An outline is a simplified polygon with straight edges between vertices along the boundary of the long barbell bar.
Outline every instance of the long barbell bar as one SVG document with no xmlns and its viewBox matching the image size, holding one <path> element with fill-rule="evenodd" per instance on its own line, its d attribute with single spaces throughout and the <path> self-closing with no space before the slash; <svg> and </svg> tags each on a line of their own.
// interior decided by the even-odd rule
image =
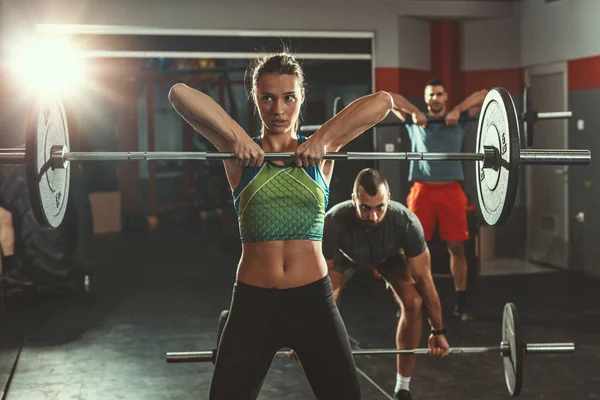
<svg viewBox="0 0 600 400">
<path fill-rule="evenodd" d="M 64 154 L 63 158 L 58 158 L 57 162 L 66 161 L 152 160 L 169 160 L 173 159 L 186 160 L 230 160 L 235 159 L 234 153 L 208 152 L 100 152 L 96 153 L 90 152 L 72 152 Z M 323 159 L 334 160 L 423 160 L 438 161 L 459 160 L 486 161 L 486 157 L 492 163 L 494 155 L 491 151 L 487 157 L 485 153 L 440 153 L 406 152 L 340 152 L 336 153 L 326 153 Z M 523 150 L 520 154 L 520 159 L 523 164 L 542 164 L 553 165 L 576 164 L 588 164 L 591 160 L 591 152 L 587 150 L 539 150 Z M 270 153 L 268 152 L 264 154 L 264 160 L 285 160 L 294 159 L 295 154 L 291 152 Z"/>
<path fill-rule="evenodd" d="M 525 343 L 525 352 L 528 354 L 542 354 L 573 353 L 575 350 L 575 344 L 571 342 L 561 342 L 559 343 Z M 211 351 L 185 352 L 173 352 L 166 355 L 168 363 L 210 362 L 214 361 L 215 354 L 215 350 Z M 473 354 L 499 354 L 504 357 L 508 357 L 510 349 L 508 343 L 502 342 L 499 346 L 483 347 L 458 347 L 449 349 L 449 354 L 462 354 L 466 355 Z M 426 348 L 418 348 L 414 349 L 368 349 L 352 350 L 352 354 L 356 356 L 373 355 L 425 355 L 429 354 L 430 350 Z M 279 351 L 275 354 L 275 358 L 292 358 L 292 351 Z"/>
<path fill-rule="evenodd" d="M 51 158 L 57 166 L 67 161 L 115 161 L 154 160 L 230 160 L 235 159 L 234 153 L 208 152 L 64 152 L 61 146 L 56 146 L 51 153 Z M 469 161 L 485 161 L 493 164 L 495 153 L 494 149 L 486 153 L 461 153 L 407 152 L 348 152 L 326 153 L 323 159 L 336 160 L 413 160 L 446 161 L 456 160 Z M 587 150 L 569 150 L 534 149 L 530 150 L 521 150 L 520 155 L 521 164 L 530 164 L 561 165 L 582 164 L 588 164 L 591 160 L 591 152 Z M 25 163 L 25 150 L 20 148 L 0 149 L 0 163 L 13 164 Z M 268 152 L 264 154 L 264 160 L 285 160 L 294 159 L 294 152 Z"/>
</svg>

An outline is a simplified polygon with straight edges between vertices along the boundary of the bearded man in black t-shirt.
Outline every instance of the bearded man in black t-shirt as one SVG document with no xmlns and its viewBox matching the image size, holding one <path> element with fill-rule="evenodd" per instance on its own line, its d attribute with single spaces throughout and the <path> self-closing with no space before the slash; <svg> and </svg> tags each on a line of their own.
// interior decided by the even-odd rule
<svg viewBox="0 0 600 400">
<path fill-rule="evenodd" d="M 422 307 L 424 307 L 431 327 L 431 333 L 428 343 L 431 355 L 442 357 L 448 355 L 449 345 L 445 337 L 446 331 L 443 324 L 440 300 L 431 273 L 430 255 L 424 236 L 423 228 L 415 214 L 402 204 L 391 200 L 388 183 L 385 178 L 378 170 L 366 168 L 357 175 L 351 199 L 333 206 L 326 214 L 323 238 L 323 252 L 328 264 L 330 277 L 334 288 L 334 297 L 337 302 L 347 281 L 357 270 L 374 268 L 392 290 L 401 308 L 401 314 L 396 335 L 397 349 L 412 349 L 418 347 L 421 335 L 422 319 Z M 399 355 L 397 359 L 397 382 L 394 394 L 394 399 L 411 399 L 409 385 L 415 360 L 415 355 Z"/>
</svg>

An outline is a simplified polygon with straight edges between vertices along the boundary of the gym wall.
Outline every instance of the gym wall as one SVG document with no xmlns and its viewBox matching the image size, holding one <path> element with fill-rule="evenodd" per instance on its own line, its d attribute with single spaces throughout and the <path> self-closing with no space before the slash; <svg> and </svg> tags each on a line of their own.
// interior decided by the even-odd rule
<svg viewBox="0 0 600 400">
<path fill-rule="evenodd" d="M 598 38 L 600 34 L 600 26 L 597 21 L 600 14 L 600 2 L 593 0 L 562 0 L 548 3 L 544 0 L 523 0 L 519 4 L 521 39 L 521 62 L 523 67 L 596 56 L 600 54 L 600 42 Z"/>
<path fill-rule="evenodd" d="M 600 13 L 600 2 L 591 0 L 565 0 L 548 3 L 542 0 L 527 0 L 520 3 L 521 49 L 521 65 L 525 68 L 540 66 L 566 61 L 567 69 L 568 95 L 568 107 L 573 113 L 573 117 L 568 122 L 568 147 L 590 149 L 592 153 L 592 162 L 587 168 L 569 168 L 569 200 L 568 214 L 570 229 L 570 246 L 569 269 L 593 276 L 600 276 L 600 267 L 596 262 L 600 254 L 600 249 L 593 243 L 599 235 L 600 215 L 596 206 L 597 200 L 600 196 L 600 171 L 596 168 L 598 161 L 594 161 L 600 149 L 600 140 L 596 134 L 600 126 L 598 119 L 598 104 L 600 100 L 600 28 L 597 18 Z M 583 213 L 585 219 L 582 223 L 574 218 L 579 213 Z M 584 129 L 579 131 L 577 124 L 580 120 L 584 122 Z"/>
<path fill-rule="evenodd" d="M 524 82 L 524 74 L 520 58 L 520 17 L 516 11 L 512 16 L 502 18 L 471 21 L 466 21 L 461 24 L 461 69 L 463 73 L 464 96 L 483 88 L 489 89 L 498 86 L 506 88 L 511 94 L 518 110 L 522 109 L 522 94 Z M 526 221 L 527 212 L 525 203 L 524 174 L 521 174 L 521 187 L 509 223 L 500 227 L 486 228 L 482 233 L 482 241 L 484 234 L 490 234 L 493 238 L 494 248 L 488 250 L 497 257 L 521 259 L 525 257 L 526 230 L 527 226 Z M 465 163 L 466 191 L 476 195 L 476 190 L 474 184 L 475 173 L 472 163 Z M 476 126 L 469 130 L 465 143 L 465 151 L 473 151 Z"/>
<path fill-rule="evenodd" d="M 600 34 L 596 16 L 600 14 L 600 1 L 566 0 L 547 3 L 543 0 L 524 0 L 518 3 L 518 9 L 514 16 L 494 20 L 470 21 L 462 23 L 462 68 L 464 72 L 465 94 L 494 82 L 501 82 L 513 95 L 518 110 L 522 108 L 522 92 L 526 69 L 542 67 L 562 62 L 567 64 L 568 96 L 568 109 L 573 112 L 573 118 L 568 121 L 568 148 L 591 149 L 594 160 L 595 151 L 600 148 L 600 140 L 593 134 L 599 127 L 597 105 L 600 99 L 600 44 L 597 40 Z M 594 206 L 594 200 L 600 196 L 600 188 L 595 183 L 600 177 L 600 172 L 595 169 L 593 160 L 589 167 L 570 167 L 569 172 L 569 205 L 568 209 L 570 245 L 569 269 L 582 272 L 588 275 L 600 276 L 600 268 L 594 262 L 600 255 L 600 250 L 592 244 L 593 238 L 598 237 L 599 214 Z M 506 226 L 496 227 L 496 256 L 524 258 L 525 254 L 527 209 L 525 204 L 524 173 L 522 183 L 511 221 Z M 583 212 L 584 222 L 577 221 L 574 216 Z M 584 123 L 584 130 L 579 130 L 577 124 L 581 119 Z"/>
</svg>

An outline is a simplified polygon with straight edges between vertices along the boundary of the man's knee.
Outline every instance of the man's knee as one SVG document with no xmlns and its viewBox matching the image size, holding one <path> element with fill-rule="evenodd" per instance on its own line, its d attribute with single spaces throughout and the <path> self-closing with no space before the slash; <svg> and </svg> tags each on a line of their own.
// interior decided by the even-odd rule
<svg viewBox="0 0 600 400">
<path fill-rule="evenodd" d="M 416 294 L 410 296 L 406 296 L 400 299 L 401 304 L 403 313 L 408 317 L 416 317 L 421 314 L 422 302 L 422 297 L 418 293 L 414 293 Z"/>
<path fill-rule="evenodd" d="M 447 244 L 448 250 L 451 255 L 455 257 L 463 257 L 464 255 L 464 247 L 463 242 L 447 242 Z"/>
<path fill-rule="evenodd" d="M 5 227 L 11 227 L 12 229 L 13 224 L 12 213 L 7 210 L 1 207 L 0 208 L 0 226 Z"/>
</svg>

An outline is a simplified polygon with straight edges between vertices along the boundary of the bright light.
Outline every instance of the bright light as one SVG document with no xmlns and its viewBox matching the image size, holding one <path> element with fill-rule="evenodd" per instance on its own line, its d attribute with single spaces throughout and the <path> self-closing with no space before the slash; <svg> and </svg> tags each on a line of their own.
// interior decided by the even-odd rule
<svg viewBox="0 0 600 400">
<path fill-rule="evenodd" d="M 15 45 L 10 53 L 8 62 L 13 74 L 19 79 L 20 83 L 27 85 L 29 89 L 41 94 L 63 95 L 72 93 L 77 90 L 83 81 L 83 64 L 75 49 L 71 45 L 67 37 L 49 37 L 47 38 L 34 38 L 21 41 Z"/>
</svg>

